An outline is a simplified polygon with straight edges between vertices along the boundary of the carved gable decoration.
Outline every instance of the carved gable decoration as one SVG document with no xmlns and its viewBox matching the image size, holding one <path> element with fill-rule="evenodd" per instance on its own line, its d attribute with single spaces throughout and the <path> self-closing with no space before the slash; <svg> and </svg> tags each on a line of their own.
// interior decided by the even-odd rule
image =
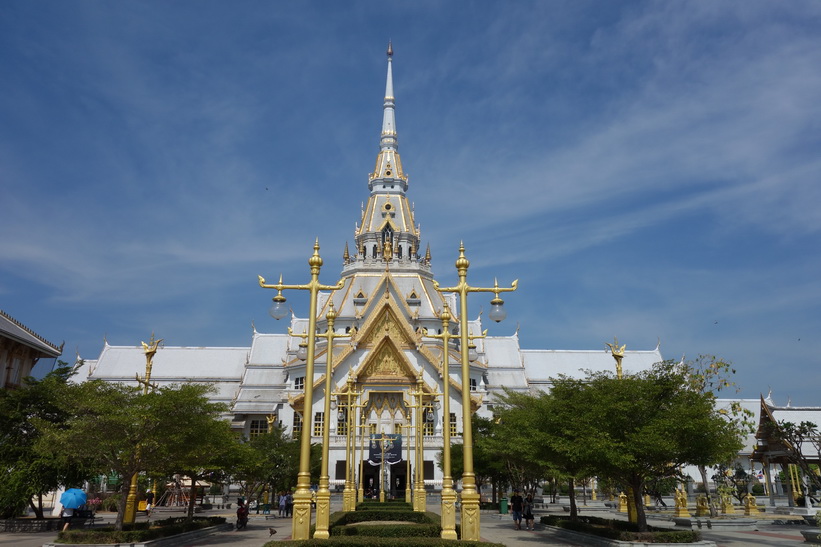
<svg viewBox="0 0 821 547">
<path fill-rule="evenodd" d="M 415 381 L 415 373 L 412 367 L 401 352 L 387 339 L 374 350 L 360 368 L 357 375 L 361 381 L 370 382 L 410 384 Z"/>
<path fill-rule="evenodd" d="M 396 346 L 401 347 L 410 347 L 415 346 L 416 342 L 411 338 L 406 329 L 397 319 L 395 315 L 388 306 L 383 308 L 376 320 L 372 322 L 367 331 L 360 339 L 360 346 L 367 347 L 374 347 L 386 338 L 391 339 Z"/>
</svg>

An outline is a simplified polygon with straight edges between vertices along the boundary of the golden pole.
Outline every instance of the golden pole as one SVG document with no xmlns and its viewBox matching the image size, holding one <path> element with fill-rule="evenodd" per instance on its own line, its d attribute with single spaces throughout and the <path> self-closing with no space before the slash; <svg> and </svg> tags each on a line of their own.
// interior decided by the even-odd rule
<svg viewBox="0 0 821 547">
<path fill-rule="evenodd" d="M 406 444 L 406 453 L 405 457 L 406 463 L 406 477 L 405 500 L 406 504 L 410 502 L 412 498 L 410 468 L 410 455 L 411 447 L 408 441 Z M 408 423 L 401 427 L 407 432 L 405 436 L 409 440 L 410 438 L 410 430 L 412 426 L 410 414 L 406 416 Z"/>
<path fill-rule="evenodd" d="M 415 409 L 416 419 L 415 452 L 414 494 L 413 499 L 413 510 L 419 512 L 424 512 L 426 508 L 423 468 L 423 438 L 424 432 L 423 415 L 422 411 L 423 405 L 422 396 L 424 392 L 422 388 L 423 382 L 422 372 L 421 369 L 417 376 L 417 387 L 415 391 L 411 391 L 410 395 L 416 397 L 417 401 L 415 405 L 408 405 Z"/>
<path fill-rule="evenodd" d="M 331 298 L 326 316 L 327 322 L 327 332 L 319 336 L 327 339 L 324 405 L 323 435 L 321 471 L 318 490 L 316 494 L 316 504 L 317 512 L 314 539 L 329 539 L 330 496 L 329 479 L 329 458 L 331 406 L 333 366 L 333 341 L 337 338 L 349 338 L 352 334 L 335 334 L 334 329 L 336 314 Z"/>
<path fill-rule="evenodd" d="M 365 429 L 367 425 L 365 415 L 361 414 L 361 420 L 362 424 L 358 426 L 362 430 L 360 442 L 361 443 L 360 450 L 360 468 L 359 475 L 358 502 L 361 503 L 364 501 L 364 474 L 363 476 L 364 469 Z"/>
<path fill-rule="evenodd" d="M 141 342 L 146 360 L 146 367 L 145 376 L 142 380 L 137 373 L 136 379 L 138 383 L 143 384 L 143 396 L 149 392 L 149 387 L 155 387 L 150 382 L 153 365 L 153 357 L 156 353 L 163 339 L 155 341 L 153 332 L 149 344 Z M 123 524 L 131 524 L 135 522 L 137 509 L 138 471 L 131 476 L 129 490 L 127 498 L 125 511 L 123 517 Z M 139 461 L 141 449 L 139 445 L 134 449 L 137 453 L 137 458 Z"/>
<path fill-rule="evenodd" d="M 620 346 L 617 337 L 614 337 L 614 343 L 606 343 L 616 363 L 616 376 L 618 380 L 623 379 L 623 373 L 622 362 L 625 353 L 626 343 Z M 633 488 L 628 488 L 628 500 L 627 509 L 629 522 L 634 523 L 638 522 L 638 517 L 635 498 L 635 494 Z"/>
<path fill-rule="evenodd" d="M 300 461 L 293 507 L 292 540 L 310 540 L 311 509 L 310 470 L 310 454 L 311 434 L 310 419 L 313 401 L 313 381 L 314 371 L 317 299 L 319 290 L 338 290 L 344 286 L 344 281 L 340 281 L 334 286 L 327 286 L 319 283 L 318 277 L 323 262 L 318 252 L 320 247 L 317 240 L 314 245 L 314 252 L 308 261 L 312 278 L 308 284 L 300 285 L 283 285 L 281 277 L 279 283 L 267 285 L 263 277 L 259 275 L 259 286 L 277 290 L 277 294 L 273 299 L 274 305 L 270 311 L 275 318 L 285 301 L 281 293 L 285 290 L 306 290 L 310 291 L 309 308 L 309 322 L 307 336 L 307 354 L 304 390 L 304 412 L 307 418 L 303 427 L 300 440 Z"/>
<path fill-rule="evenodd" d="M 449 385 L 450 381 L 449 366 L 449 341 L 451 337 L 449 330 L 449 322 L 451 318 L 446 299 L 440 317 L 442 324 L 442 335 L 427 335 L 443 341 L 442 369 L 443 381 L 443 484 L 441 496 L 441 524 L 442 528 L 441 539 L 457 539 L 455 509 L 456 493 L 453 487 L 451 463 L 450 401 L 449 396 Z"/>
<path fill-rule="evenodd" d="M 354 390 L 354 379 L 351 371 L 349 373 L 346 392 L 333 392 L 332 395 L 337 396 L 347 396 L 347 402 L 345 406 L 346 416 L 346 472 L 345 485 L 343 493 L 343 511 L 354 511 L 356 502 L 354 481 L 355 433 L 352 436 L 351 431 L 355 429 L 354 416 L 353 410 L 355 406 L 351 399 L 353 397 L 357 397 L 363 392 Z"/>
<path fill-rule="evenodd" d="M 511 288 L 499 288 L 497 282 L 493 288 L 472 287 L 465 281 L 470 262 L 466 259 L 464 245 L 460 243 L 459 256 L 455 263 L 459 279 L 458 285 L 450 288 L 441 288 L 436 280 L 433 287 L 440 292 L 455 292 L 459 294 L 460 302 L 460 310 L 459 314 L 462 385 L 463 445 L 464 470 L 462 480 L 461 539 L 465 541 L 480 541 L 480 495 L 477 490 L 473 462 L 472 412 L 470 390 L 469 338 L 467 312 L 467 294 L 473 292 L 492 292 L 496 295 L 491 302 L 492 310 L 488 317 L 498 322 L 504 318 L 504 314 L 500 313 L 497 318 L 493 315 L 501 311 L 502 301 L 498 296 L 500 292 L 516 291 L 518 280 L 513 281 Z"/>
</svg>

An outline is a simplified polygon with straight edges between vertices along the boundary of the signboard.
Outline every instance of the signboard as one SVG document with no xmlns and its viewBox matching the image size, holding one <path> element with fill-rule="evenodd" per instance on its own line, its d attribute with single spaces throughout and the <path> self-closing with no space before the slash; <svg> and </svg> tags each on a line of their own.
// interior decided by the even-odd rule
<svg viewBox="0 0 821 547">
<path fill-rule="evenodd" d="M 384 462 L 388 465 L 393 465 L 402 461 L 402 438 L 401 434 L 381 434 L 370 434 L 368 464 L 375 466 L 379 466 L 383 461 L 384 454 Z"/>
</svg>

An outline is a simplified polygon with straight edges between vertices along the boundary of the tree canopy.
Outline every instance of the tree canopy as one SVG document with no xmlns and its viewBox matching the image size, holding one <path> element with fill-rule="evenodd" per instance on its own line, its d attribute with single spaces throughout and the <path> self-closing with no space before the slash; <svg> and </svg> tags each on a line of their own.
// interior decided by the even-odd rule
<svg viewBox="0 0 821 547">
<path fill-rule="evenodd" d="M 551 392 L 537 395 L 509 394 L 505 402 L 509 407 L 502 417 L 502 423 L 508 418 L 526 429 L 532 440 L 530 446 L 538 458 L 551 463 L 571 476 L 577 477 L 594 475 L 611 480 L 634 492 L 639 529 L 647 529 L 641 496 L 647 479 L 675 475 L 683 465 L 710 465 L 731 461 L 741 447 L 739 424 L 722 416 L 715 406 L 715 395 L 694 387 L 686 366 L 666 362 L 656 364 L 649 370 L 616 378 L 612 374 L 588 372 L 586 377 L 580 379 L 564 376 L 554 377 Z"/>
</svg>

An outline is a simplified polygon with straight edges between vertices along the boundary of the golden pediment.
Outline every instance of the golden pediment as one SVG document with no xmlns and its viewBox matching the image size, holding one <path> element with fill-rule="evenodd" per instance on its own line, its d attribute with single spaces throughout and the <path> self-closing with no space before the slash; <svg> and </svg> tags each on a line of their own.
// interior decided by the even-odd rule
<svg viewBox="0 0 821 547">
<path fill-rule="evenodd" d="M 359 369 L 357 376 L 360 382 L 366 383 L 370 382 L 410 384 L 414 382 L 416 373 L 411 365 L 404 356 L 389 340 L 385 340 L 373 351 Z"/>
</svg>

